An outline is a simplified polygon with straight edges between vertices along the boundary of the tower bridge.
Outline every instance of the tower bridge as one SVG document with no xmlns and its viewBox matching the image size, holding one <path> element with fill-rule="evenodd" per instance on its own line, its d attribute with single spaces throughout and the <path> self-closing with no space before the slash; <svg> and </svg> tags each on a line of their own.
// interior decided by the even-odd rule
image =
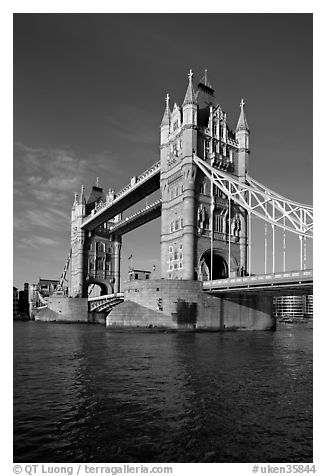
<svg viewBox="0 0 326 476">
<path fill-rule="evenodd" d="M 160 129 L 160 159 L 144 172 L 132 178 L 128 184 L 117 193 L 109 188 L 107 193 L 96 184 L 87 199 L 83 187 L 79 196 L 75 194 L 71 218 L 71 251 L 60 282 L 61 287 L 71 297 L 87 298 L 89 284 L 99 284 L 103 296 L 120 294 L 120 268 L 122 236 L 156 218 L 161 217 L 161 279 L 155 290 L 170 282 L 186 290 L 187 283 L 198 283 L 197 292 L 215 293 L 240 291 L 248 293 L 254 289 L 262 291 L 277 285 L 275 258 L 278 251 L 275 238 L 275 230 L 280 229 L 284 235 L 290 233 L 299 237 L 300 273 L 306 270 L 307 240 L 313 238 L 313 210 L 311 206 L 290 200 L 259 183 L 248 174 L 250 159 L 250 131 L 245 112 L 245 102 L 241 100 L 239 118 L 234 132 L 227 122 L 227 115 L 215 98 L 215 92 L 205 73 L 198 83 L 195 91 L 191 70 L 182 106 L 175 102 L 171 108 L 169 95 L 166 96 L 166 103 Z M 253 227 L 252 218 L 257 218 L 272 230 L 272 282 L 252 276 L 252 260 L 254 251 L 252 245 Z M 300 288 L 312 290 L 312 273 L 309 285 L 307 279 L 277 282 L 278 289 L 293 291 Z M 129 216 L 123 216 L 127 209 L 159 190 L 162 197 Z M 285 246 L 283 246 L 283 278 L 287 271 L 285 265 Z M 267 246 L 265 240 L 265 276 L 268 275 L 266 262 Z M 145 284 L 138 284 L 139 289 L 144 289 Z M 124 295 L 125 302 L 121 307 L 126 306 L 126 291 Z"/>
</svg>

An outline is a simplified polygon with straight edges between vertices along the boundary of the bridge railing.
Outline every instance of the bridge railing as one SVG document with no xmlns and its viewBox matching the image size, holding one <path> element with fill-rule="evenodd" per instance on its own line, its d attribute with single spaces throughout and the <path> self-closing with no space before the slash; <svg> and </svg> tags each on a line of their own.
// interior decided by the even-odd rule
<svg viewBox="0 0 326 476">
<path fill-rule="evenodd" d="M 114 293 L 114 294 L 98 296 L 99 297 L 89 298 L 88 301 L 89 311 L 92 312 L 101 312 L 107 310 L 107 311 L 111 310 L 114 306 L 119 304 L 120 303 L 124 300 L 124 293 Z"/>
<path fill-rule="evenodd" d="M 114 298 L 119 298 L 124 297 L 124 293 L 123 292 L 121 293 L 114 293 L 106 295 L 104 295 L 93 297 L 89 297 L 88 300 L 90 302 L 105 300 L 108 300 Z"/>
<path fill-rule="evenodd" d="M 256 275 L 240 277 L 213 280 L 203 281 L 203 288 L 204 290 L 216 287 L 227 287 L 239 285 L 247 285 L 262 284 L 268 282 L 286 282 L 301 281 L 312 280 L 313 276 L 313 272 L 312 268 L 307 270 L 301 270 L 288 272 L 276 273 L 272 273 L 260 275 Z"/>
<path fill-rule="evenodd" d="M 132 189 L 137 186 L 138 186 L 145 181 L 152 175 L 157 172 L 160 168 L 160 161 L 158 161 L 141 174 L 140 175 L 133 178 L 129 184 L 122 189 L 116 194 L 115 198 L 112 203 L 120 199 L 125 195 Z"/>
<path fill-rule="evenodd" d="M 151 204 L 139 210 L 133 214 L 128 217 L 127 217 L 111 227 L 109 231 L 113 232 L 117 229 L 122 226 L 126 223 L 131 221 L 136 218 L 140 215 L 145 212 L 147 212 L 156 207 L 163 202 L 159 199 L 157 200 Z"/>
</svg>

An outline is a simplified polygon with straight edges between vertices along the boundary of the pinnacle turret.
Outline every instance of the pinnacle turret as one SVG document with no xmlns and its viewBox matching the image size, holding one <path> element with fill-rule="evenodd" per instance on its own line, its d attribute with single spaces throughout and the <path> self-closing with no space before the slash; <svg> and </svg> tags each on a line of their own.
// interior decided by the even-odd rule
<svg viewBox="0 0 326 476">
<path fill-rule="evenodd" d="M 79 204 L 84 204 L 85 202 L 84 189 L 84 185 L 81 186 L 81 191 L 79 199 Z"/>
<path fill-rule="evenodd" d="M 246 118 L 245 114 L 244 109 L 245 104 L 243 99 L 241 99 L 240 106 L 240 113 L 236 129 L 235 128 L 235 132 L 237 132 L 241 130 L 245 130 L 249 132 L 249 127 Z"/>
<path fill-rule="evenodd" d="M 187 104 L 196 104 L 196 97 L 195 92 L 193 86 L 192 80 L 193 74 L 192 70 L 190 69 L 188 76 L 189 81 L 188 86 L 185 97 L 183 102 L 183 106 Z"/>
<path fill-rule="evenodd" d="M 164 114 L 162 119 L 161 126 L 168 125 L 170 124 L 170 120 L 171 114 L 169 103 L 170 97 L 169 99 L 169 94 L 167 94 L 165 99 L 166 103 L 166 106 Z"/>
</svg>

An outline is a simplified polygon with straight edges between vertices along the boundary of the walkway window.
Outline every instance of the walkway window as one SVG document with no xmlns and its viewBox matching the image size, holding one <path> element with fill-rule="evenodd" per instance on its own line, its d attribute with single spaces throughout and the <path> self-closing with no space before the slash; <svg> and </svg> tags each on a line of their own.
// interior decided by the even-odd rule
<svg viewBox="0 0 326 476">
<path fill-rule="evenodd" d="M 175 230 L 177 231 L 179 228 L 179 220 L 178 218 L 175 222 Z"/>
<path fill-rule="evenodd" d="M 172 253 L 173 251 L 173 247 L 171 246 L 169 246 L 169 253 Z"/>
<path fill-rule="evenodd" d="M 178 253 L 176 250 L 174 253 L 174 260 L 178 260 Z"/>
<path fill-rule="evenodd" d="M 201 194 L 205 194 L 206 189 L 206 185 L 204 181 L 200 183 L 200 192 Z"/>
</svg>

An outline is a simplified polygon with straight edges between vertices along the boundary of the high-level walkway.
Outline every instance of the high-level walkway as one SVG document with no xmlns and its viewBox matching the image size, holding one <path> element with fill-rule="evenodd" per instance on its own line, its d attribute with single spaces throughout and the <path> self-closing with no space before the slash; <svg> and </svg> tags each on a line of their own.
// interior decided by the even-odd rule
<svg viewBox="0 0 326 476">
<path fill-rule="evenodd" d="M 90 215 L 85 218 L 81 226 L 86 230 L 91 231 L 108 221 L 111 220 L 120 213 L 146 197 L 160 188 L 160 162 L 156 162 L 147 170 L 138 176 L 131 179 L 130 183 L 117 193 L 113 201 L 105 204 Z"/>
<path fill-rule="evenodd" d="M 117 223 L 117 224 L 110 227 L 110 232 L 119 234 L 117 235 L 122 235 L 131 231 L 157 218 L 161 215 L 162 200 L 160 199 L 141 209 Z"/>
</svg>

